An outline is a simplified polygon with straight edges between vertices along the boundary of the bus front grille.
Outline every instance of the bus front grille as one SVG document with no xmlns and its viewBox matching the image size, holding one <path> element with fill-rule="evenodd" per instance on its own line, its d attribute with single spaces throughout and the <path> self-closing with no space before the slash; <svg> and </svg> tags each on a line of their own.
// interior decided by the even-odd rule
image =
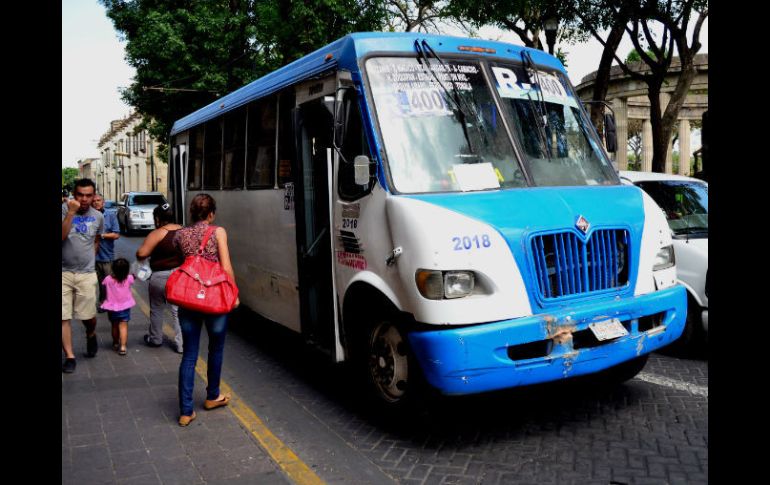
<svg viewBox="0 0 770 485">
<path fill-rule="evenodd" d="M 628 283 L 629 232 L 623 229 L 600 229 L 592 232 L 590 236 L 585 240 L 572 232 L 562 232 L 534 236 L 531 240 L 531 247 L 538 288 L 541 298 L 550 299 L 571 296 L 622 287 Z"/>
</svg>

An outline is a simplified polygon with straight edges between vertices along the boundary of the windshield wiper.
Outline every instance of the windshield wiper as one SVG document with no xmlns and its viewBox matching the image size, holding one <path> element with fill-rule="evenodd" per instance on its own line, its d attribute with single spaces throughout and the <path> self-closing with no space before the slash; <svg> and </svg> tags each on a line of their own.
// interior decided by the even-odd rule
<svg viewBox="0 0 770 485">
<path fill-rule="evenodd" d="M 420 66 L 430 74 L 436 81 L 447 96 L 455 105 L 455 114 L 460 122 L 468 147 L 469 152 L 477 156 L 470 140 L 467 127 L 467 116 L 461 105 L 461 99 L 454 83 L 450 81 L 452 87 L 453 93 L 450 93 L 430 66 L 426 52 L 430 52 L 433 57 L 437 59 L 447 72 L 446 66 L 439 56 L 435 52 L 423 38 L 421 47 L 419 40 L 415 40 L 414 45 L 417 55 L 417 59 Z"/>
<path fill-rule="evenodd" d="M 547 109 L 543 95 L 538 72 L 536 68 L 529 52 L 522 50 L 521 54 L 525 72 L 528 78 L 529 84 L 535 86 L 537 97 L 537 106 L 532 100 L 528 92 L 527 99 L 535 121 L 538 137 L 542 147 L 543 154 L 551 161 L 551 153 L 547 141 L 548 137 L 547 133 L 548 125 Z M 534 84 L 530 74 L 531 70 L 534 74 Z"/>
</svg>

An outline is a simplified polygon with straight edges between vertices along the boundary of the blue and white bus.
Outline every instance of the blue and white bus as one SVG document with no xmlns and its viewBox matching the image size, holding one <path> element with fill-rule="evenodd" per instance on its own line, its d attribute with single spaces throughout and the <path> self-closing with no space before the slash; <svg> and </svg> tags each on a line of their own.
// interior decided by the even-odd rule
<svg viewBox="0 0 770 485">
<path fill-rule="evenodd" d="M 175 122 L 171 133 L 170 194 L 183 224 L 188 200 L 197 192 L 209 192 L 218 200 L 217 223 L 226 227 L 241 301 L 256 312 L 303 335 L 337 362 L 353 360 L 383 403 L 402 404 L 426 383 L 446 395 L 469 394 L 568 378 L 604 370 L 622 381 L 641 371 L 649 353 L 674 341 L 682 332 L 686 311 L 686 291 L 678 284 L 671 238 L 663 212 L 639 188 L 622 185 L 560 62 L 544 52 L 501 42 L 414 33 L 357 33 L 346 36 L 235 91 Z"/>
</svg>

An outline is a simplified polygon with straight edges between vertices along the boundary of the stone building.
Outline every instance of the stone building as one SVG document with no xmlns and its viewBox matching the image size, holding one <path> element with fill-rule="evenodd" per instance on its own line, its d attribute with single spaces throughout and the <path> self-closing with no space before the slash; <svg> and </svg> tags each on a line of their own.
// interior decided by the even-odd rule
<svg viewBox="0 0 770 485">
<path fill-rule="evenodd" d="M 167 162 L 158 156 L 158 142 L 150 138 L 147 130 L 139 129 L 143 117 L 134 111 L 125 118 L 112 121 L 109 129 L 100 139 L 97 145 L 102 157 L 92 162 L 91 170 L 98 189 L 106 199 L 119 200 L 123 193 L 133 191 L 158 191 L 167 196 Z"/>
<path fill-rule="evenodd" d="M 612 104 L 616 119 L 618 150 L 614 158 L 619 170 L 626 170 L 628 166 L 627 149 L 629 120 L 640 120 L 642 124 L 642 171 L 650 171 L 652 166 L 652 132 L 650 120 L 650 105 L 647 96 L 647 85 L 625 74 L 619 66 L 611 67 L 609 87 L 605 100 Z M 680 154 L 679 175 L 690 175 L 690 163 L 687 163 L 692 155 L 690 140 L 692 121 L 700 121 L 704 111 L 708 110 L 708 53 L 695 55 L 694 62 L 697 71 L 678 116 L 677 125 L 673 130 L 678 131 Z M 676 79 L 681 71 L 681 64 L 678 57 L 674 57 L 661 92 L 661 109 L 665 110 L 670 97 L 676 86 Z M 586 101 L 591 99 L 596 72 L 583 77 L 580 84 L 575 87 L 580 98 Z M 673 173 L 672 148 L 669 144 L 665 168 L 665 173 Z M 650 69 L 643 61 L 627 65 L 633 71 L 644 72 Z"/>
<path fill-rule="evenodd" d="M 95 181 L 95 167 L 99 159 L 95 158 L 86 158 L 84 159 L 78 160 L 78 178 L 88 178 Z"/>
</svg>

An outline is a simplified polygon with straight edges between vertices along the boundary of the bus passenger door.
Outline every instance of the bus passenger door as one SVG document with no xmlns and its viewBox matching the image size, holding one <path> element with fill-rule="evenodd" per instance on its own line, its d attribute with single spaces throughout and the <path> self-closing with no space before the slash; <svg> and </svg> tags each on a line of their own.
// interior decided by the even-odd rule
<svg viewBox="0 0 770 485">
<path fill-rule="evenodd" d="M 295 209 L 297 229 L 298 275 L 299 283 L 301 330 L 304 337 L 325 351 L 334 352 L 335 342 L 334 293 L 333 289 L 330 214 L 330 181 L 333 116 L 320 97 L 302 104 L 294 110 L 294 118 L 299 168 L 295 182 Z"/>
<path fill-rule="evenodd" d="M 185 224 L 185 209 L 184 196 L 187 182 L 186 177 L 187 159 L 188 155 L 187 150 L 187 134 L 182 135 L 176 135 L 171 152 L 172 160 L 168 167 L 168 199 L 172 206 L 176 222 L 183 225 Z"/>
</svg>

